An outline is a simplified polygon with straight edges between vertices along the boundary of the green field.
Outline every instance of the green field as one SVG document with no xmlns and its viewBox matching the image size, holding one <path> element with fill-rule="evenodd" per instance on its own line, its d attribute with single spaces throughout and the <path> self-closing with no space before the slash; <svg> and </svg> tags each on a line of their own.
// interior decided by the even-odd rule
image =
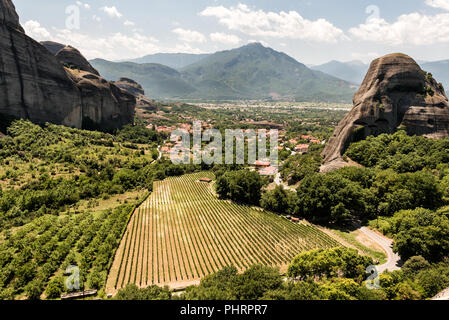
<svg viewBox="0 0 449 320">
<path fill-rule="evenodd" d="M 186 286 L 226 266 L 233 265 L 242 270 L 259 263 L 269 266 L 277 266 L 284 270 L 295 256 L 304 251 L 319 248 L 330 248 L 339 246 L 338 242 L 308 223 L 293 223 L 272 213 L 218 199 L 215 195 L 213 185 L 198 181 L 204 177 L 214 178 L 212 173 L 197 173 L 169 179 L 155 183 L 152 195 L 134 213 L 122 240 L 108 277 L 107 292 L 113 293 L 131 283 L 144 287 L 155 284 L 160 285 L 168 285 L 174 288 Z"/>
</svg>

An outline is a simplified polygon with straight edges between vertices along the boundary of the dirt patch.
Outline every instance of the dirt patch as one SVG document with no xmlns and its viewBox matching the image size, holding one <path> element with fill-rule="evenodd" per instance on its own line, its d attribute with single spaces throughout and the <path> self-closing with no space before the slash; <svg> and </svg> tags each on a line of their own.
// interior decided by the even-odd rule
<svg viewBox="0 0 449 320">
<path fill-rule="evenodd" d="M 357 230 L 356 232 L 355 230 L 356 240 L 359 242 L 363 245 L 371 249 L 379 252 L 383 252 L 386 254 L 385 250 L 377 243 L 375 242 L 361 231 Z"/>
</svg>

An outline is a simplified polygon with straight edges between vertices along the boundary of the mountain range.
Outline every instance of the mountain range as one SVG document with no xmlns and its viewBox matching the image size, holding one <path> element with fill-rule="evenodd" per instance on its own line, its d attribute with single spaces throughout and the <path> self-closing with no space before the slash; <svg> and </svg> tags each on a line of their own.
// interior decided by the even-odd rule
<svg viewBox="0 0 449 320">
<path fill-rule="evenodd" d="M 232 50 L 218 52 L 201 58 L 197 62 L 181 68 L 174 68 L 156 63 L 114 62 L 98 59 L 89 62 L 106 78 L 110 80 L 116 80 L 121 77 L 126 77 L 138 81 L 143 87 L 150 98 L 160 99 L 180 98 L 189 99 L 222 100 L 249 99 L 284 99 L 302 101 L 332 101 L 351 102 L 353 94 L 357 88 L 354 84 L 317 70 L 313 70 L 285 54 L 266 47 L 258 43 L 254 43 Z M 180 65 L 180 60 L 171 61 L 171 65 Z M 162 61 L 160 55 L 158 61 Z"/>
<path fill-rule="evenodd" d="M 365 76 L 368 70 L 369 66 L 368 64 L 365 64 L 361 61 L 340 62 L 334 60 L 327 63 L 320 65 L 316 66 L 312 66 L 311 69 L 320 71 L 358 85 L 362 83 Z"/>
<path fill-rule="evenodd" d="M 151 63 L 164 65 L 176 69 L 180 69 L 197 62 L 209 56 L 209 54 L 198 54 L 176 53 L 159 53 L 157 54 L 147 55 L 143 57 L 135 59 L 130 60 L 120 61 L 118 62 L 132 62 L 140 64 L 146 64 Z"/>
<path fill-rule="evenodd" d="M 369 68 L 369 64 L 365 64 L 360 61 L 354 61 L 346 62 L 332 61 L 330 62 L 316 66 L 312 66 L 311 69 L 320 71 L 347 81 L 354 84 L 360 85 L 362 82 Z M 445 89 L 449 88 L 449 60 L 436 61 L 432 62 L 422 61 L 416 60 L 423 70 L 431 73 L 437 81 L 442 83 Z"/>
</svg>

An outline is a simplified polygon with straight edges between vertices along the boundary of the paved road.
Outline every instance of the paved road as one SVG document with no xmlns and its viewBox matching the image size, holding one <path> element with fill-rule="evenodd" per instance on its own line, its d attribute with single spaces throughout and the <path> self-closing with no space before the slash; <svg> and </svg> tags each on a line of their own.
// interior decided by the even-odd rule
<svg viewBox="0 0 449 320">
<path fill-rule="evenodd" d="M 392 271 L 399 270 L 401 263 L 401 259 L 399 255 L 393 252 L 393 241 L 366 227 L 359 228 L 359 230 L 372 240 L 381 246 L 387 254 L 387 261 L 384 265 L 377 266 L 377 270 L 379 274 L 385 271 Z"/>
</svg>

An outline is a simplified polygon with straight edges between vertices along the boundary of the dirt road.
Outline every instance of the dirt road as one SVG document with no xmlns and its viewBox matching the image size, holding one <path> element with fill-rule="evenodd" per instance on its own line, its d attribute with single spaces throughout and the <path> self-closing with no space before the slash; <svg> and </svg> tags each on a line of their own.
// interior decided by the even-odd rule
<svg viewBox="0 0 449 320">
<path fill-rule="evenodd" d="M 359 228 L 359 230 L 375 242 L 380 245 L 387 255 L 387 261 L 384 265 L 377 266 L 378 273 L 382 273 L 385 271 L 392 271 L 399 270 L 401 265 L 401 259 L 399 255 L 393 252 L 393 241 L 374 231 L 366 227 Z"/>
</svg>

